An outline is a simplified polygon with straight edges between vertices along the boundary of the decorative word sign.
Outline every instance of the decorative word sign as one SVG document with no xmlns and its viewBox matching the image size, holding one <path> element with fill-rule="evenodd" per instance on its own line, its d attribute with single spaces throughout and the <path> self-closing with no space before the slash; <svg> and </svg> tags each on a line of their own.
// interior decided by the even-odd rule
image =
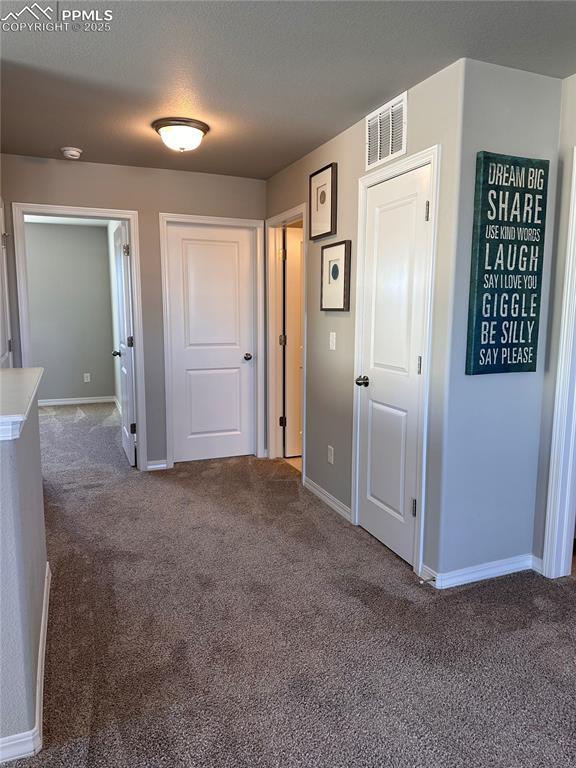
<svg viewBox="0 0 576 768">
<path fill-rule="evenodd" d="M 536 371 L 548 179 L 549 161 L 480 152 L 477 156 L 473 238 L 469 305 L 466 374 L 482 374 Z"/>
</svg>

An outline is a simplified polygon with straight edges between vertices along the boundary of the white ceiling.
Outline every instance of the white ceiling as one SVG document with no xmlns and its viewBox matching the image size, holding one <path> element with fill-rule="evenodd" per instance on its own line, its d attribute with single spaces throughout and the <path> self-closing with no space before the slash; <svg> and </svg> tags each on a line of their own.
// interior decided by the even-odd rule
<svg viewBox="0 0 576 768">
<path fill-rule="evenodd" d="M 2 34 L 2 151 L 42 157 L 60 157 L 59 147 L 70 145 L 84 148 L 83 161 L 191 170 L 266 178 L 344 129 L 393 96 L 464 56 L 562 78 L 576 72 L 576 2 L 482 2 L 477 0 L 452 2 L 247 2 L 90 2 L 59 2 L 59 9 L 110 8 L 114 15 L 109 32 L 7 32 Z M 165 116 L 189 116 L 209 122 L 211 130 L 199 150 L 181 155 L 167 150 L 150 127 L 151 120 Z M 2 3 L 2 13 L 23 8 L 24 2 Z M 57 6 L 53 0 L 39 4 Z"/>
</svg>

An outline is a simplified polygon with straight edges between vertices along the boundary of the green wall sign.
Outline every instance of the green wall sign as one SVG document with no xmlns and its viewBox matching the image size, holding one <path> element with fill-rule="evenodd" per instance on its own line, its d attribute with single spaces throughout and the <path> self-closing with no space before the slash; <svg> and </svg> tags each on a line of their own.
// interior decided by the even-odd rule
<svg viewBox="0 0 576 768">
<path fill-rule="evenodd" d="M 466 375 L 536 371 L 549 165 L 549 161 L 482 152 L 478 152 L 477 159 L 467 344 Z"/>
</svg>

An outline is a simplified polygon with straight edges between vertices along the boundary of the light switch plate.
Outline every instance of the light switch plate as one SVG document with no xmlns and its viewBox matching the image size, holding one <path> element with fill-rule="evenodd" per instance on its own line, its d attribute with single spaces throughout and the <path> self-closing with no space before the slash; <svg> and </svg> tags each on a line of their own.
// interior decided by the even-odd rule
<svg viewBox="0 0 576 768">
<path fill-rule="evenodd" d="M 84 373 L 83 375 L 83 379 L 84 383 L 90 383 L 91 381 L 91 374 L 89 373 Z"/>
<path fill-rule="evenodd" d="M 336 349 L 336 333 L 332 331 L 331 331 L 329 335 L 329 347 L 330 351 L 335 351 Z"/>
<path fill-rule="evenodd" d="M 329 445 L 328 446 L 328 463 L 333 464 L 334 464 L 334 450 L 333 446 Z"/>
</svg>

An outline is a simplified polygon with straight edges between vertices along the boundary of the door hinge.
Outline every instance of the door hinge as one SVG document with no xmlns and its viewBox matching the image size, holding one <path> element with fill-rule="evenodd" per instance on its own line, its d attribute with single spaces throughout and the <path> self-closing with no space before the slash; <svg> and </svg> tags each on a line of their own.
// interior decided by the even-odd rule
<svg viewBox="0 0 576 768">
<path fill-rule="evenodd" d="M 13 341 L 12 339 L 8 339 L 7 344 L 8 348 L 8 352 L 12 352 L 13 350 Z"/>
<path fill-rule="evenodd" d="M 128 244 L 124 244 L 122 247 L 124 257 L 125 256 L 129 256 L 130 254 L 130 245 Z"/>
<path fill-rule="evenodd" d="M 286 261 L 287 259 L 287 250 L 283 248 L 279 252 L 280 259 L 283 261 Z"/>
<path fill-rule="evenodd" d="M 135 433 L 136 435 L 136 423 L 131 423 L 130 426 L 130 434 L 134 435 Z"/>
<path fill-rule="evenodd" d="M 416 517 L 417 513 L 417 499 L 413 498 L 412 501 L 412 516 L 415 517 Z"/>
<path fill-rule="evenodd" d="M 287 338 L 286 334 L 280 334 L 279 339 L 279 345 L 282 346 L 286 346 L 287 342 Z"/>
<path fill-rule="evenodd" d="M 5 232 L 1 234 L 1 246 L 4 248 L 8 247 L 7 246 L 8 233 Z"/>
<path fill-rule="evenodd" d="M 421 375 L 422 371 L 422 356 L 418 356 L 417 363 L 417 371 L 418 375 Z"/>
<path fill-rule="evenodd" d="M 425 212 L 425 221 L 429 221 L 430 219 L 430 201 L 426 201 Z"/>
<path fill-rule="evenodd" d="M 282 427 L 286 427 L 287 425 L 287 421 L 285 416 L 281 416 L 279 419 L 279 426 Z"/>
<path fill-rule="evenodd" d="M 127 339 L 127 347 L 131 348 L 134 347 L 134 337 L 132 336 L 128 336 Z"/>
</svg>

